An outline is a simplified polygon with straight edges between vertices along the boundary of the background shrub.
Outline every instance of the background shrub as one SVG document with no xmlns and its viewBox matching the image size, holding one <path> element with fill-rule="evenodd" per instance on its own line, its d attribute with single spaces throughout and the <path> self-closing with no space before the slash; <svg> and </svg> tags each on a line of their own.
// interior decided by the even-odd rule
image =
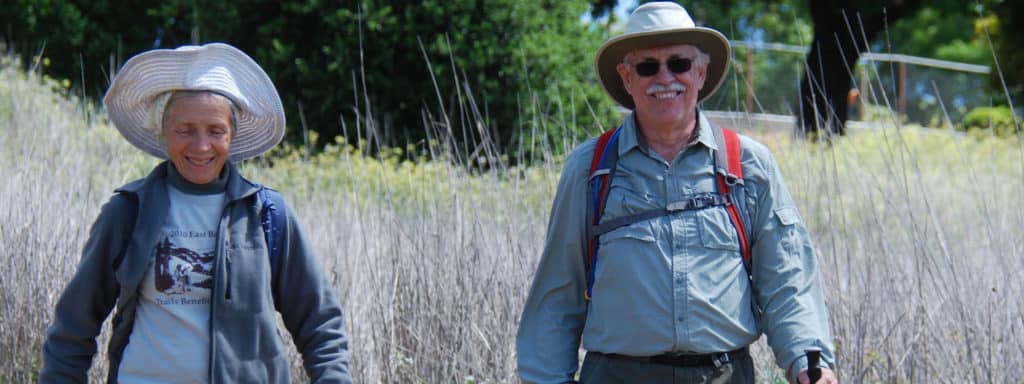
<svg viewBox="0 0 1024 384">
<path fill-rule="evenodd" d="M 972 109 L 965 117 L 963 121 L 964 128 L 968 130 L 976 129 L 981 130 L 989 130 L 999 136 L 1009 137 L 1017 133 L 1018 130 L 1012 110 L 1006 106 L 996 106 L 992 107 L 977 107 Z"/>
</svg>

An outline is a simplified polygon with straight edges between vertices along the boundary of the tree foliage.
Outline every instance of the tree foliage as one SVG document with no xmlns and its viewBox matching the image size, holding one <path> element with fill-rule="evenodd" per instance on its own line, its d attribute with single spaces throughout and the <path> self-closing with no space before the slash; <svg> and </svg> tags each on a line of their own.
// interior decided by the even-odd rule
<svg viewBox="0 0 1024 384">
<path fill-rule="evenodd" d="M 148 49 L 174 47 L 195 42 L 226 41 L 253 55 L 276 83 L 287 110 L 290 140 L 302 142 L 303 126 L 325 138 L 321 144 L 344 132 L 382 144 L 422 143 L 429 129 L 442 129 L 464 144 L 482 142 L 484 136 L 509 152 L 534 146 L 546 137 L 569 141 L 589 136 L 617 122 L 610 99 L 603 93 L 593 73 L 593 54 L 609 35 L 620 33 L 622 18 L 614 13 L 619 0 L 520 1 L 516 0 L 337 0 L 208 2 L 195 0 L 168 0 L 161 2 L 96 2 L 76 0 L 9 0 L 0 10 L 0 36 L 31 65 L 91 96 L 102 96 L 114 71 L 129 56 Z M 830 19 L 828 26 L 844 28 L 854 18 L 868 21 L 884 8 L 890 17 L 898 4 L 914 4 L 904 18 L 886 18 L 879 32 L 867 38 L 872 52 L 899 53 L 986 65 L 1000 64 L 982 101 L 951 103 L 950 113 L 965 114 L 964 104 L 1004 104 L 1003 79 L 1012 98 L 1024 95 L 1024 43 L 1018 38 L 1024 30 L 1024 2 L 1005 0 L 958 1 L 874 0 L 722 0 L 684 3 L 697 23 L 722 30 L 730 39 L 812 46 L 837 35 L 816 37 L 810 5 L 817 2 L 845 12 L 846 19 Z M 788 53 L 759 53 L 752 57 L 759 107 L 781 114 L 798 110 L 791 103 L 805 60 Z M 908 114 L 919 115 L 936 107 L 939 97 L 949 100 L 956 84 L 974 84 L 974 80 L 918 83 L 908 87 Z M 737 47 L 731 80 L 705 106 L 718 109 L 743 109 L 745 49 Z M 845 74 L 834 87 L 836 102 L 852 84 Z M 832 63 L 825 73 L 847 73 L 845 64 Z M 893 78 L 892 66 L 878 66 L 882 78 Z"/>
<path fill-rule="evenodd" d="M 446 0 L 340 1 L 336 0 L 207 2 L 187 0 L 115 4 L 66 0 L 18 0 L 0 10 L 4 39 L 30 62 L 41 52 L 52 64 L 44 70 L 53 76 L 68 79 L 97 97 L 106 89 L 112 70 L 128 56 L 151 48 L 169 48 L 196 42 L 223 41 L 239 47 L 264 67 L 276 84 L 287 110 L 290 138 L 301 141 L 301 122 L 327 139 L 347 131 L 351 138 L 359 127 L 363 136 L 382 144 L 418 143 L 427 136 L 425 120 L 448 121 L 454 137 L 476 142 L 484 135 L 504 148 L 514 148 L 523 129 L 543 133 L 547 124 L 536 117 L 564 120 L 591 134 L 612 115 L 611 103 L 598 86 L 593 71 L 593 55 L 603 38 L 602 31 L 579 18 L 590 11 L 590 1 Z M 559 132 L 551 137 L 572 136 Z"/>
<path fill-rule="evenodd" d="M 819 94 L 815 101 L 831 100 L 829 106 L 805 107 L 792 106 L 794 113 L 816 108 L 823 111 L 834 108 L 830 113 L 834 124 L 845 120 L 847 90 L 853 86 L 849 70 L 860 56 L 849 54 L 865 49 L 878 53 L 896 53 L 990 66 L 994 64 L 991 37 L 1011 94 L 1018 95 L 1024 75 L 1017 76 L 1024 61 L 1019 36 L 1024 28 L 1012 26 L 1015 10 L 1018 19 L 1024 20 L 1024 5 L 1020 2 L 1001 0 L 958 1 L 954 0 L 917 1 L 913 0 L 726 0 L 685 4 L 698 22 L 720 29 L 731 39 L 791 44 L 832 49 L 828 52 L 812 51 L 807 63 L 819 63 L 820 69 L 800 62 L 794 66 L 784 54 L 759 54 L 754 57 L 755 86 L 761 102 L 771 108 L 791 92 L 793 75 L 788 71 L 803 71 L 806 66 L 817 73 Z M 933 120 L 940 100 L 947 100 L 948 112 L 955 117 L 966 115 L 968 106 L 974 104 L 1005 103 L 999 75 L 994 73 L 992 86 L 984 90 L 984 80 L 974 75 L 916 67 L 908 82 L 907 116 L 922 122 Z M 739 85 L 731 89 L 725 86 L 709 102 L 724 108 L 741 109 L 728 103 L 742 98 L 744 78 L 734 79 Z M 894 79 L 895 65 L 877 65 L 881 78 Z M 743 48 L 735 50 L 734 58 L 740 61 L 746 52 Z M 821 10 L 822 20 L 816 20 L 811 10 L 816 7 Z M 837 40 L 845 41 L 843 49 L 835 49 Z M 866 40 L 868 44 L 853 44 L 853 39 Z M 970 87 L 971 95 L 965 95 L 963 87 Z M 829 57 L 842 59 L 830 62 Z M 933 81 L 937 78 L 952 81 Z"/>
<path fill-rule="evenodd" d="M 995 8 L 1000 16 L 987 18 L 976 24 L 976 33 L 985 36 L 991 36 L 994 43 L 999 65 L 1000 72 L 994 73 L 992 84 L 996 89 L 1003 89 L 1003 84 L 1006 84 L 1007 91 L 1014 100 L 1021 100 L 1024 96 L 1024 39 L 1020 39 L 1024 34 L 1024 2 L 1006 0 L 1000 2 Z"/>
<path fill-rule="evenodd" d="M 719 2 L 705 2 L 686 4 L 688 10 L 698 23 L 720 30 L 731 40 L 739 41 L 779 43 L 793 45 L 804 45 L 811 35 L 813 26 L 804 6 L 799 1 L 761 1 L 755 2 L 730 0 Z M 792 53 L 773 52 L 733 46 L 733 74 L 722 87 L 703 104 L 709 109 L 744 110 L 746 86 L 749 81 L 753 87 L 755 96 L 753 111 L 780 113 L 788 113 L 791 109 L 789 102 L 802 67 L 800 56 Z M 750 74 L 747 73 L 747 54 L 751 54 Z"/>
</svg>

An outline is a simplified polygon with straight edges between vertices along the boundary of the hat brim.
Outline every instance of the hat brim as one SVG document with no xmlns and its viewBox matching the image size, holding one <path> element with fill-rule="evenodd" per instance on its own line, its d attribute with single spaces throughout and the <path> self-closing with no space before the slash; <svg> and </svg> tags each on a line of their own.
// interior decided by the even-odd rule
<svg viewBox="0 0 1024 384">
<path fill-rule="evenodd" d="M 713 29 L 701 27 L 690 28 L 670 29 L 626 34 L 610 39 L 598 50 L 595 61 L 596 71 L 604 89 L 615 101 L 629 109 L 635 109 L 634 101 L 625 88 L 616 68 L 626 54 L 634 49 L 684 44 L 697 46 L 710 56 L 704 84 L 698 95 L 698 103 L 711 95 L 720 87 L 728 69 L 731 55 L 729 42 L 721 33 Z"/>
<path fill-rule="evenodd" d="M 243 52 L 227 44 L 213 43 L 186 49 L 161 49 L 144 52 L 129 59 L 116 76 L 104 98 L 109 117 L 121 134 L 133 145 L 149 154 L 162 159 L 167 159 L 166 146 L 159 136 L 160 127 L 147 127 L 150 110 L 157 96 L 169 91 L 183 90 L 212 91 L 230 98 L 236 107 L 236 129 L 232 136 L 229 160 L 235 162 L 260 155 L 278 144 L 283 139 L 285 130 L 285 115 L 280 98 L 271 80 L 258 64 Z"/>
</svg>

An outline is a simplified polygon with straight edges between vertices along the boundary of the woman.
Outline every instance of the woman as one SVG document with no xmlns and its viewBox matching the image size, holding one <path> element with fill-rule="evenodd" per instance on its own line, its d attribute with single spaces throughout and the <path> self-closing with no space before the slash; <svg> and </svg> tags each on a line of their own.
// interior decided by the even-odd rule
<svg viewBox="0 0 1024 384">
<path fill-rule="evenodd" d="M 289 382 L 289 361 L 276 327 L 278 311 L 303 357 L 306 372 L 314 382 L 352 382 L 348 370 L 348 342 L 343 327 L 342 310 L 294 216 L 277 194 L 241 177 L 233 163 L 263 153 L 279 143 L 284 133 L 284 113 L 277 91 L 264 71 L 248 56 L 232 46 L 217 43 L 141 53 L 127 62 L 114 80 L 104 100 L 112 122 L 130 143 L 163 161 L 146 177 L 125 185 L 105 204 L 92 228 L 77 271 L 57 303 L 54 320 L 47 333 L 41 382 L 85 382 L 103 321 L 116 304 L 112 336 L 108 347 L 110 383 L 194 382 Z M 271 212 L 279 207 L 284 212 L 275 219 Z"/>
</svg>

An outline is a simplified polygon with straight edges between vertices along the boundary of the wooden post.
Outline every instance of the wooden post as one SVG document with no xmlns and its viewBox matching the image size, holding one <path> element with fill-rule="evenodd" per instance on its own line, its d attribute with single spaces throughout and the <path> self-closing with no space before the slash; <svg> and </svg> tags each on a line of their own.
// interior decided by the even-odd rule
<svg viewBox="0 0 1024 384">
<path fill-rule="evenodd" d="M 751 113 L 753 109 L 753 49 L 748 47 L 746 50 L 746 86 L 745 109 L 746 113 Z"/>
<path fill-rule="evenodd" d="M 899 64 L 898 91 L 898 108 L 900 119 L 902 119 L 906 114 L 906 63 L 901 61 Z"/>
<path fill-rule="evenodd" d="M 859 91 L 859 95 L 857 107 L 858 114 L 858 118 L 860 121 L 864 121 L 866 117 L 867 113 L 866 109 L 867 105 L 867 101 L 866 96 L 867 88 L 869 84 L 867 79 L 868 77 L 868 72 L 862 65 L 861 72 L 860 83 L 858 91 Z"/>
</svg>

